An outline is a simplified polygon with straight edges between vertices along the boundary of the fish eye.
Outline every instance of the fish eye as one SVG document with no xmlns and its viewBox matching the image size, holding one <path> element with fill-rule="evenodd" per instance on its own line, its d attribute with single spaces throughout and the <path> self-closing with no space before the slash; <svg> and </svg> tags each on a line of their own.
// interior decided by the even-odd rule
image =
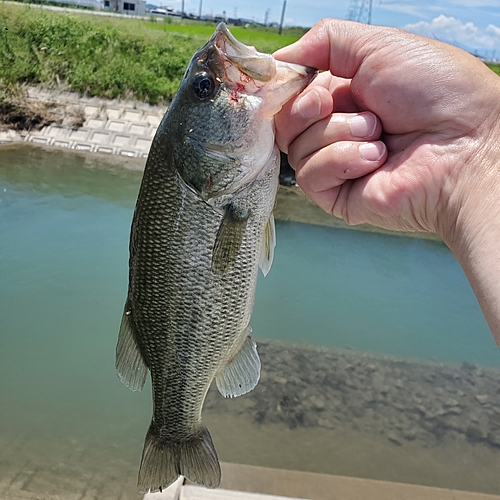
<svg viewBox="0 0 500 500">
<path fill-rule="evenodd" d="M 197 74 L 194 79 L 192 84 L 194 91 L 198 98 L 205 99 L 212 96 L 215 90 L 216 86 L 214 80 L 208 73 L 203 72 Z"/>
</svg>

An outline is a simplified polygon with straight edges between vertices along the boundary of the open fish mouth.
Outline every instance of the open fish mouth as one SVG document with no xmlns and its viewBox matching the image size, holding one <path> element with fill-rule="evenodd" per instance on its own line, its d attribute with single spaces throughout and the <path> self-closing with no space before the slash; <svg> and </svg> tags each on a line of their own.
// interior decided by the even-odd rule
<svg viewBox="0 0 500 500">
<path fill-rule="evenodd" d="M 273 79 L 276 73 L 276 66 L 274 58 L 269 54 L 260 53 L 239 41 L 231 34 L 225 23 L 220 23 L 212 36 L 210 41 L 214 44 L 222 60 L 224 60 L 235 66 L 240 71 L 249 77 L 260 82 L 268 82 Z"/>
<path fill-rule="evenodd" d="M 207 45 L 215 49 L 223 70 L 223 80 L 226 87 L 231 93 L 231 99 L 232 103 L 238 103 L 243 94 L 248 96 L 254 95 L 265 99 L 265 103 L 261 107 L 261 113 L 266 119 L 271 117 L 279 111 L 284 103 L 304 89 L 306 85 L 312 81 L 317 74 L 316 69 L 276 60 L 272 55 L 259 52 L 254 48 L 246 45 L 236 39 L 231 33 L 225 23 L 220 23 Z"/>
</svg>

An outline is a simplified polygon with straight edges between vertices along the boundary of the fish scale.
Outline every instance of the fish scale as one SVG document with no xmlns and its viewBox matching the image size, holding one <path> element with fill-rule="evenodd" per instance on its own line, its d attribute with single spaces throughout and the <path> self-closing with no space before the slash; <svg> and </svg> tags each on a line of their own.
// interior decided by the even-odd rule
<svg viewBox="0 0 500 500">
<path fill-rule="evenodd" d="M 257 53 L 236 41 L 224 25 L 220 25 L 208 43 L 194 55 L 178 92 L 158 129 L 150 150 L 132 222 L 129 267 L 129 288 L 117 346 L 117 370 L 122 381 L 133 390 L 141 390 L 148 371 L 152 374 L 153 416 L 146 438 L 139 473 L 138 486 L 141 491 L 160 491 L 182 475 L 199 484 L 214 488 L 220 483 L 220 468 L 212 439 L 201 418 L 203 402 L 213 379 L 224 397 L 235 397 L 252 390 L 260 377 L 260 362 L 249 324 L 253 307 L 259 265 L 266 274 L 272 262 L 274 243 L 274 224 L 272 212 L 278 187 L 279 155 L 273 140 L 272 112 L 268 118 L 269 106 L 276 112 L 284 102 L 297 93 L 314 77 L 315 72 L 299 66 L 277 63 L 271 56 Z"/>
</svg>

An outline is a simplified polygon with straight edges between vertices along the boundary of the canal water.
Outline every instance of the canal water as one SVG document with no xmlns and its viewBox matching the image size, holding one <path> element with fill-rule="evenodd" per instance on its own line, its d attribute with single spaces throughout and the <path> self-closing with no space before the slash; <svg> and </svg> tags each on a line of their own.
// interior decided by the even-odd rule
<svg viewBox="0 0 500 500">
<path fill-rule="evenodd" d="M 262 381 L 253 393 L 227 401 L 211 391 L 207 399 L 205 417 L 221 459 L 227 461 L 406 482 L 500 494 L 500 355 L 464 274 L 448 249 L 440 242 L 278 221 L 275 261 L 268 276 L 259 280 L 252 324 L 263 362 Z M 102 158 L 23 146 L 0 150 L 0 493 L 17 489 L 73 494 L 80 485 L 91 485 L 102 499 L 116 482 L 123 498 L 135 498 L 135 476 L 151 411 L 149 388 L 137 395 L 121 385 L 114 372 L 114 349 L 127 286 L 128 235 L 141 175 L 136 160 Z"/>
</svg>

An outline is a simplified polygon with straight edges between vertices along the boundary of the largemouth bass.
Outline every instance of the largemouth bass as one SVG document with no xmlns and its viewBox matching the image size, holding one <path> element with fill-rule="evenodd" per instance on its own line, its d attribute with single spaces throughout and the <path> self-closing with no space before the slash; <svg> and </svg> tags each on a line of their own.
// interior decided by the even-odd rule
<svg viewBox="0 0 500 500">
<path fill-rule="evenodd" d="M 259 380 L 260 362 L 250 325 L 259 265 L 266 275 L 273 260 L 275 233 L 272 212 L 278 187 L 279 155 L 274 142 L 273 116 L 285 102 L 302 90 L 316 74 L 315 70 L 276 61 L 272 56 L 259 53 L 237 41 L 222 23 L 206 45 L 193 56 L 177 94 L 158 129 L 150 150 L 136 206 L 131 229 L 128 293 L 118 339 L 116 365 L 120 379 L 132 390 L 140 390 L 145 382 L 147 371 L 151 372 L 153 396 L 153 417 L 145 440 L 138 480 L 139 491 L 161 491 L 182 475 L 195 483 L 212 488 L 219 486 L 221 473 L 217 455 L 209 432 L 202 422 L 201 413 L 206 394 L 214 378 L 221 394 L 226 397 L 239 396 L 253 389 Z"/>
</svg>

